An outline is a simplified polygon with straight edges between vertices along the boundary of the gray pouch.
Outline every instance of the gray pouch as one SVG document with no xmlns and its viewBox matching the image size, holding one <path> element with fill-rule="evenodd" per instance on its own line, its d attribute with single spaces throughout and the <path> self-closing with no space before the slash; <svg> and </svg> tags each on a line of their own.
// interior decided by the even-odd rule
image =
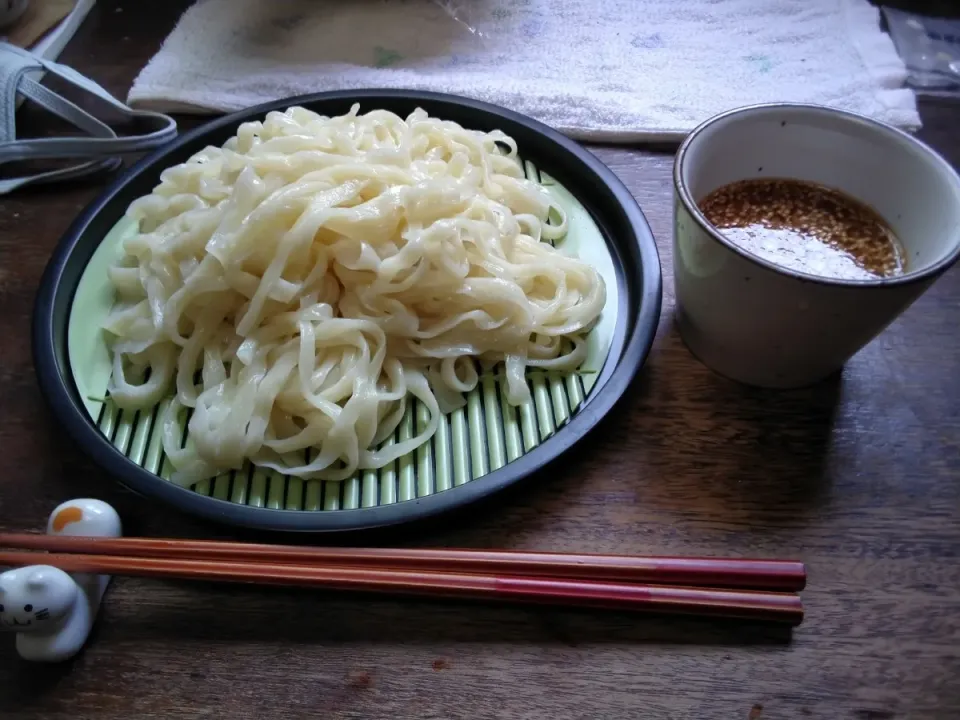
<svg viewBox="0 0 960 720">
<path fill-rule="evenodd" d="M 27 51 L 0 41 L 0 165 L 13 162 L 77 159 L 76 164 L 0 180 L 0 195 L 27 184 L 70 179 L 118 167 L 121 155 L 142 152 L 164 144 L 177 135 L 176 122 L 168 116 L 157 112 L 131 110 L 96 83 L 67 66 L 41 58 Z M 15 110 L 21 96 L 30 100 L 84 132 L 87 136 L 78 136 L 17 139 Z M 49 73 L 59 78 L 89 98 L 88 107 L 106 116 L 135 120 L 148 131 L 144 134 L 120 137 L 107 123 L 41 84 L 31 76 L 38 71 Z"/>
</svg>

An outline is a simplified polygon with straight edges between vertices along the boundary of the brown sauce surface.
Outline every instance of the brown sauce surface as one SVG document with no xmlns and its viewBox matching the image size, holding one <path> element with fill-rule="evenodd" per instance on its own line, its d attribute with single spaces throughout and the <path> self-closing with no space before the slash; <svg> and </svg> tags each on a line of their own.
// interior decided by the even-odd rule
<svg viewBox="0 0 960 720">
<path fill-rule="evenodd" d="M 699 202 L 699 207 L 708 220 L 730 241 L 752 254 L 788 269 L 835 279 L 873 279 L 899 275 L 905 272 L 904 252 L 896 236 L 882 217 L 866 205 L 838 191 L 812 183 L 790 179 L 770 178 L 738 181 L 716 189 Z"/>
</svg>

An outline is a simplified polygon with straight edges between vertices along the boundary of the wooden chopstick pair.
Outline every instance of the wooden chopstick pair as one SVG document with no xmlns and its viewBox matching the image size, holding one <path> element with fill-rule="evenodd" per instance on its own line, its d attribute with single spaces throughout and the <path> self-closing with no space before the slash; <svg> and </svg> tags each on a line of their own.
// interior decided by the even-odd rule
<svg viewBox="0 0 960 720">
<path fill-rule="evenodd" d="M 796 592 L 804 588 L 807 576 L 802 563 L 792 561 L 628 556 L 471 550 L 320 548 L 196 540 L 80 537 L 27 534 L 0 534 L 0 547 L 19 549 L 15 551 L 0 551 L 0 565 L 49 564 L 67 571 L 279 585 L 290 585 L 397 594 L 456 597 L 706 615 L 799 624 L 803 618 L 803 606 Z"/>
</svg>

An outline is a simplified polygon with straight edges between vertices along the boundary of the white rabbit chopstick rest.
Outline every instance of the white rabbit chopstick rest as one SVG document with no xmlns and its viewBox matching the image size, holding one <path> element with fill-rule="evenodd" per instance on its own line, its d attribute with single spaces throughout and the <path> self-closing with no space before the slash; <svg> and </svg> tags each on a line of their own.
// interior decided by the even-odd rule
<svg viewBox="0 0 960 720">
<path fill-rule="evenodd" d="M 90 633 L 104 593 L 110 580 L 109 575 L 69 574 L 53 566 L 33 565 L 0 573 L 0 630 L 16 632 L 16 651 L 26 660 L 42 662 L 58 662 L 66 660 L 79 652 Z M 47 534 L 76 536 L 121 537 L 121 521 L 113 507 L 96 499 L 76 499 L 61 504 L 51 513 L 47 528 Z"/>
</svg>

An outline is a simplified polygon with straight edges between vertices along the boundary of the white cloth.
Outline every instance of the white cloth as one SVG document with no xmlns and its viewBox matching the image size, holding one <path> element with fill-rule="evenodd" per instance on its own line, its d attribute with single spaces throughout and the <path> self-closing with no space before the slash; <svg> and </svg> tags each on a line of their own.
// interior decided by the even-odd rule
<svg viewBox="0 0 960 720">
<path fill-rule="evenodd" d="M 231 111 L 279 98 L 326 90 L 357 88 L 399 88 L 443 91 L 484 100 L 525 113 L 577 138 L 618 142 L 677 139 L 712 114 L 737 106 L 769 101 L 803 101 L 852 110 L 912 130 L 921 125 L 912 91 L 903 87 L 907 72 L 889 37 L 880 30 L 878 10 L 864 0 L 719 0 L 692 2 L 673 0 L 203 0 L 190 8 L 136 81 L 128 97 L 131 105 L 166 111 Z"/>
</svg>

